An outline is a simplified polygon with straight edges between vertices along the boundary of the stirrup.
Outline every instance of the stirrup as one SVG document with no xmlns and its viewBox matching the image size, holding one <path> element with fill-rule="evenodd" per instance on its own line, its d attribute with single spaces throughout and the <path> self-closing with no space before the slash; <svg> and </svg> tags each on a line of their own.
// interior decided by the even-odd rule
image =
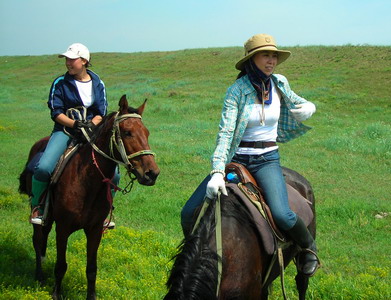
<svg viewBox="0 0 391 300">
<path fill-rule="evenodd" d="M 296 265 L 299 272 L 303 273 L 304 275 L 310 277 L 314 276 L 314 275 L 319 268 L 320 268 L 321 264 L 320 260 L 316 252 L 309 248 L 303 248 L 305 249 L 301 249 L 301 251 L 298 255 L 298 257 L 296 261 Z M 317 263 L 315 268 L 312 272 L 308 274 L 304 272 L 303 271 L 304 264 L 301 263 L 300 259 L 301 255 L 305 255 L 305 253 L 309 253 L 314 255 L 315 256 L 315 260 L 311 260 L 306 262 L 307 263 L 314 262 L 316 261 Z"/>
</svg>

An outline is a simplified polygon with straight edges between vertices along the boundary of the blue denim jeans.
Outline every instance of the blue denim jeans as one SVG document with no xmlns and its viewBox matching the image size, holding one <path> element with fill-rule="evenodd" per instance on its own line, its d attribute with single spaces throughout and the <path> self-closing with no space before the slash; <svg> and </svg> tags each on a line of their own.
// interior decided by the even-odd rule
<svg viewBox="0 0 391 300">
<path fill-rule="evenodd" d="M 35 166 L 34 175 L 35 179 L 42 182 L 49 182 L 51 176 L 61 156 L 71 142 L 71 138 L 62 131 L 56 131 L 52 133 L 47 146 L 36 167 Z M 119 169 L 117 165 L 116 169 L 113 180 L 112 180 L 115 185 L 119 185 L 120 176 Z"/>
<path fill-rule="evenodd" d="M 186 203 L 182 209 L 181 214 L 181 224 L 184 235 L 186 236 L 191 232 L 193 223 L 194 223 L 194 212 L 198 206 L 199 207 L 202 204 L 206 194 L 206 188 L 208 183 L 211 178 L 211 176 L 209 175 L 205 177 L 205 178 L 197 188 Z"/>
<path fill-rule="evenodd" d="M 254 177 L 258 184 L 262 189 L 264 193 L 265 199 L 270 208 L 274 219 L 278 227 L 283 230 L 288 230 L 292 228 L 296 222 L 297 218 L 296 214 L 289 208 L 288 197 L 285 182 L 280 164 L 280 158 L 278 150 L 274 150 L 261 155 L 235 155 L 232 160 L 245 166 Z M 181 223 L 184 233 L 187 234 L 191 229 L 194 211 L 203 201 L 205 196 L 207 184 L 211 176 L 207 176 L 198 187 L 189 199 L 183 208 L 181 214 Z"/>
<path fill-rule="evenodd" d="M 62 131 L 56 131 L 52 133 L 46 148 L 39 162 L 35 168 L 34 176 L 38 181 L 45 182 L 49 182 L 51 175 L 54 170 L 59 159 L 64 152 L 68 146 L 71 140 L 71 138 Z"/>
</svg>

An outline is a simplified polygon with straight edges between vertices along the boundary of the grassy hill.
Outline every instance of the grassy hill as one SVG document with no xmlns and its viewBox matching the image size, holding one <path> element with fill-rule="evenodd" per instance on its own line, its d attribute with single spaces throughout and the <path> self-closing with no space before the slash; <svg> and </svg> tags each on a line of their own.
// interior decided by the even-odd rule
<svg viewBox="0 0 391 300">
<path fill-rule="evenodd" d="M 285 75 L 296 93 L 317 104 L 317 112 L 306 124 L 314 128 L 301 138 L 280 146 L 283 164 L 303 174 L 313 185 L 317 202 L 318 244 L 323 267 L 310 282 L 307 299 L 391 299 L 390 279 L 391 179 L 391 95 L 389 86 L 391 81 L 391 47 L 351 46 L 335 46 L 291 47 L 292 57 L 278 68 L 277 72 Z M 93 53 L 92 58 L 92 70 L 98 73 L 106 84 L 111 111 L 116 110 L 120 96 L 126 94 L 135 108 L 148 98 L 147 108 L 144 113 L 144 122 L 151 132 L 150 145 L 157 154 L 157 162 L 162 172 L 154 188 L 135 185 L 131 194 L 115 197 L 115 213 L 117 228 L 104 236 L 99 252 L 97 290 L 99 299 L 161 299 L 165 291 L 164 284 L 171 265 L 170 259 L 182 237 L 180 225 L 180 209 L 210 169 L 209 158 L 213 150 L 225 91 L 238 75 L 233 66 L 242 56 L 242 48 L 212 48 L 165 52 L 135 53 Z M 54 230 L 51 235 L 47 260 L 44 267 L 49 280 L 43 287 L 38 286 L 33 279 L 35 259 L 31 241 L 32 228 L 28 223 L 29 208 L 26 197 L 18 194 L 18 177 L 26 161 L 29 149 L 36 140 L 51 133 L 52 125 L 46 103 L 51 80 L 65 72 L 64 60 L 52 56 L 37 56 L 0 57 L 0 212 L 0 299 L 49 299 L 53 283 L 53 270 L 55 259 Z M 68 248 L 68 271 L 64 280 L 64 296 L 68 299 L 84 299 L 86 290 L 85 267 L 85 241 L 82 231 L 71 236 Z M 295 298 L 294 266 L 287 267 L 286 284 L 290 298 Z M 276 282 L 272 299 L 281 299 L 280 283 Z"/>
</svg>

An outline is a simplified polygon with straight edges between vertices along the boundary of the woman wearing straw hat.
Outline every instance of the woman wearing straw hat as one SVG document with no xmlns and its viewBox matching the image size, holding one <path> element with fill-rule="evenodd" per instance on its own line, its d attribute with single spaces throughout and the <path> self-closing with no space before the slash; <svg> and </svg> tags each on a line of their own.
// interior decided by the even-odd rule
<svg viewBox="0 0 391 300">
<path fill-rule="evenodd" d="M 277 142 L 285 142 L 302 135 L 310 129 L 301 122 L 311 117 L 316 109 L 314 104 L 297 95 L 292 91 L 286 78 L 282 75 L 273 73 L 276 66 L 289 58 L 291 52 L 278 49 L 273 37 L 266 34 L 257 34 L 247 40 L 244 46 L 246 55 L 235 65 L 240 72 L 236 81 L 228 88 L 223 108 L 215 150 L 212 156 L 212 170 L 186 203 L 181 213 L 182 225 L 185 236 L 191 229 L 193 212 L 202 202 L 205 196 L 212 199 L 217 196 L 218 191 L 226 194 L 224 174 L 226 164 L 232 161 L 245 165 L 264 191 L 265 198 L 272 212 L 273 217 L 279 228 L 285 231 L 302 249 L 311 249 L 314 253 L 304 251 L 301 268 L 304 274 L 312 276 L 318 268 L 318 260 L 315 254 L 317 250 L 314 240 L 304 223 L 289 207 L 285 182 L 281 168 Z"/>
<path fill-rule="evenodd" d="M 90 53 L 88 49 L 85 45 L 78 43 L 74 43 L 68 47 L 67 51 L 57 56 L 60 58 L 65 58 L 65 65 L 68 71 L 63 75 L 56 78 L 53 82 L 49 93 L 48 106 L 51 112 L 51 117 L 54 122 L 54 127 L 47 146 L 38 163 L 34 170 L 32 181 L 32 195 L 31 202 L 32 212 L 30 218 L 30 223 L 38 225 L 42 225 L 42 209 L 39 205 L 40 197 L 48 186 L 53 171 L 60 157 L 71 142 L 71 138 L 67 132 L 76 136 L 80 136 L 81 128 L 85 128 L 88 132 L 92 131 L 97 124 L 101 122 L 107 111 L 106 89 L 104 84 L 97 74 L 88 69 L 90 65 Z M 67 109 L 86 107 L 86 119 L 84 120 L 75 118 L 75 120 L 67 115 Z M 117 172 L 114 180 L 117 185 L 119 181 L 119 175 Z M 114 228 L 114 223 L 110 223 L 110 227 Z"/>
</svg>

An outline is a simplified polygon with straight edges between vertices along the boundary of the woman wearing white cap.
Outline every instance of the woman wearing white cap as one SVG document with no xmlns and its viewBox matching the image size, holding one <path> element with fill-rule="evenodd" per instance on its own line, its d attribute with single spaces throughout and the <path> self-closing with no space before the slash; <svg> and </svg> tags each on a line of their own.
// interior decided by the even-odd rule
<svg viewBox="0 0 391 300">
<path fill-rule="evenodd" d="M 34 171 L 32 182 L 32 193 L 33 195 L 31 200 L 32 212 L 30 219 L 31 224 L 42 225 L 42 209 L 39 205 L 39 200 L 49 183 L 51 175 L 60 157 L 70 143 L 71 139 L 64 131 L 65 129 L 72 134 L 77 136 L 83 127 L 91 132 L 97 124 L 101 122 L 102 118 L 107 112 L 107 104 L 105 85 L 98 75 L 87 68 L 90 66 L 90 53 L 87 47 L 80 43 L 76 43 L 69 46 L 66 52 L 59 55 L 60 58 L 65 57 L 65 64 L 68 71 L 63 75 L 56 78 L 53 82 L 50 89 L 48 102 L 48 106 L 51 112 L 51 117 L 54 122 L 54 128 L 47 146 Z M 69 118 L 66 114 L 67 110 L 75 107 L 84 107 L 87 109 L 86 120 L 76 120 Z M 116 174 L 115 182 L 118 183 L 120 175 Z"/>
<path fill-rule="evenodd" d="M 301 268 L 303 273 L 312 276 L 318 268 L 318 262 L 315 241 L 303 222 L 289 207 L 286 187 L 281 168 L 277 142 L 286 142 L 307 132 L 310 128 L 301 123 L 310 117 L 316 110 L 314 104 L 299 96 L 292 91 L 286 78 L 282 75 L 273 73 L 277 65 L 283 62 L 290 56 L 290 52 L 278 49 L 272 36 L 265 34 L 256 34 L 245 43 L 245 56 L 235 65 L 240 72 L 234 84 L 228 88 L 223 108 L 215 150 L 212 156 L 212 170 L 190 198 L 182 210 L 181 216 L 183 230 L 186 236 L 191 229 L 194 210 L 201 204 L 205 196 L 212 199 L 216 197 L 218 192 L 226 193 L 224 175 L 226 164 L 232 161 L 242 164 L 248 169 L 264 192 L 265 198 L 271 210 L 274 219 L 279 228 L 283 230 L 302 248 L 311 250 L 302 253 Z"/>
</svg>

